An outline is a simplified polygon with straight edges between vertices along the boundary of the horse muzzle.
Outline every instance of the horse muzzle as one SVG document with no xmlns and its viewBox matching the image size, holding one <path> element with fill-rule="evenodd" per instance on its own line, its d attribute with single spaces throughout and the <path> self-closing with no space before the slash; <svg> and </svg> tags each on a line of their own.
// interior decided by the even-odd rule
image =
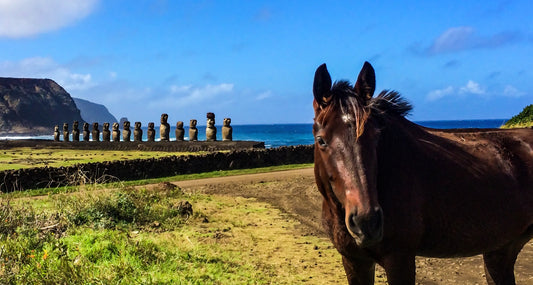
<svg viewBox="0 0 533 285">
<path fill-rule="evenodd" d="M 354 238 L 356 242 L 359 247 L 368 247 L 374 245 L 382 240 L 383 236 L 383 220 L 384 222 L 383 213 L 381 207 L 377 207 L 367 214 L 363 215 L 357 215 L 356 211 L 350 211 L 346 216 L 346 225 L 349 232 Z"/>
</svg>

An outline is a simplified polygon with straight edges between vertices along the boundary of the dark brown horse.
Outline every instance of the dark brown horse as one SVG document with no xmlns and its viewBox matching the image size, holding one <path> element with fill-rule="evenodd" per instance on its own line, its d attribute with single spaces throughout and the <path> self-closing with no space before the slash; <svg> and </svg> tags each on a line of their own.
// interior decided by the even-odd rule
<svg viewBox="0 0 533 285">
<path fill-rule="evenodd" d="M 514 284 L 514 263 L 519 252 L 533 235 L 533 129 L 499 130 L 435 130 L 422 127 L 404 118 L 412 108 L 398 93 L 384 91 L 374 98 L 375 82 L 374 70 L 369 63 L 365 63 L 354 86 L 345 81 L 333 83 L 324 63 L 316 70 L 313 87 L 315 116 L 313 130 L 315 138 L 315 173 L 317 186 L 323 196 L 323 221 L 333 243 L 342 256 L 344 268 L 350 284 L 373 284 L 375 263 L 385 268 L 389 284 L 415 284 L 415 256 L 440 257 L 456 257 L 483 254 L 487 281 L 491 284 Z"/>
</svg>

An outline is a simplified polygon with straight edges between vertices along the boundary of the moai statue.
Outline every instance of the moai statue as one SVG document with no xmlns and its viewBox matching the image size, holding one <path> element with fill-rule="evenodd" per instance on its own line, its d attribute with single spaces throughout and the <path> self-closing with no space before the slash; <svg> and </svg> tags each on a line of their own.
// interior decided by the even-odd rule
<svg viewBox="0 0 533 285">
<path fill-rule="evenodd" d="M 131 134 L 130 123 L 129 121 L 125 121 L 123 124 L 123 131 L 122 133 L 123 137 L 123 141 L 127 142 L 131 141 Z"/>
<path fill-rule="evenodd" d="M 54 130 L 54 141 L 60 141 L 60 137 L 59 126 L 57 125 L 55 125 Z"/>
<path fill-rule="evenodd" d="M 208 112 L 207 114 L 207 118 L 206 137 L 206 141 L 216 141 L 217 130 L 215 126 L 215 114 L 211 112 Z"/>
<path fill-rule="evenodd" d="M 176 137 L 176 141 L 183 141 L 184 139 L 184 135 L 185 131 L 183 127 L 184 123 L 182 121 L 178 121 L 176 125 L 175 135 Z"/>
<path fill-rule="evenodd" d="M 164 112 L 161 116 L 160 133 L 160 141 L 169 141 L 169 138 L 170 126 L 167 122 L 168 118 L 168 115 L 165 113 Z"/>
<path fill-rule="evenodd" d="M 83 141 L 84 141 L 88 142 L 90 138 L 89 124 L 86 121 L 83 125 Z"/>
<path fill-rule="evenodd" d="M 119 123 L 115 122 L 114 122 L 112 126 L 112 138 L 113 142 L 120 142 L 120 136 Z"/>
<path fill-rule="evenodd" d="M 147 141 L 152 142 L 156 141 L 155 140 L 155 135 L 154 122 L 150 122 L 148 123 L 147 136 Z"/>
<path fill-rule="evenodd" d="M 103 124 L 102 139 L 103 141 L 108 142 L 109 142 L 111 137 L 111 133 L 109 129 L 109 122 L 108 124 L 107 122 Z"/>
<path fill-rule="evenodd" d="M 92 137 L 92 141 L 100 141 L 100 134 L 99 125 L 96 121 L 95 123 L 93 123 Z"/>
<path fill-rule="evenodd" d="M 143 132 L 141 128 L 141 122 L 135 122 L 134 133 L 134 141 L 140 142 L 141 141 L 142 141 Z"/>
<path fill-rule="evenodd" d="M 65 123 L 63 125 L 63 139 L 65 142 L 69 142 L 69 134 L 68 125 L 69 124 Z"/>
<path fill-rule="evenodd" d="M 73 124 L 72 137 L 72 141 L 74 141 L 78 142 L 80 137 L 80 131 L 78 125 L 79 125 L 78 121 L 74 121 Z"/>
<path fill-rule="evenodd" d="M 231 122 L 231 118 L 224 118 L 223 122 L 222 133 L 222 140 L 225 141 L 232 141 L 232 126 L 230 126 Z"/>
<path fill-rule="evenodd" d="M 197 141 L 198 139 L 198 130 L 196 126 L 197 124 L 197 120 L 193 119 L 190 120 L 189 133 L 189 141 Z"/>
</svg>

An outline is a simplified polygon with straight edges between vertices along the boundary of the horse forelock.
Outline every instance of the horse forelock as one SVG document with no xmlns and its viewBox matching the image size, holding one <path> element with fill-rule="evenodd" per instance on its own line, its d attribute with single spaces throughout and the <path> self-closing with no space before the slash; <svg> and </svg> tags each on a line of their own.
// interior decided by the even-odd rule
<svg viewBox="0 0 533 285">
<path fill-rule="evenodd" d="M 320 111 L 315 120 L 319 125 L 324 126 L 326 121 L 333 116 L 339 116 L 345 124 L 353 125 L 356 131 L 356 139 L 360 137 L 363 133 L 365 125 L 368 120 L 371 116 L 375 117 L 380 116 L 399 116 L 403 117 L 408 115 L 412 110 L 412 105 L 406 100 L 396 91 L 383 90 L 380 94 L 374 97 L 369 100 L 357 94 L 348 81 L 341 80 L 334 83 L 327 98 L 328 102 L 326 106 L 320 107 Z"/>
<path fill-rule="evenodd" d="M 366 100 L 356 93 L 347 81 L 339 81 L 334 83 L 330 92 L 329 102 L 325 107 L 321 107 L 321 111 L 314 120 L 321 125 L 325 125 L 325 123 L 331 116 L 339 116 L 345 124 L 353 125 L 356 131 L 356 138 L 359 138 L 363 134 L 364 126 L 370 114 L 370 109 L 365 103 Z"/>
</svg>

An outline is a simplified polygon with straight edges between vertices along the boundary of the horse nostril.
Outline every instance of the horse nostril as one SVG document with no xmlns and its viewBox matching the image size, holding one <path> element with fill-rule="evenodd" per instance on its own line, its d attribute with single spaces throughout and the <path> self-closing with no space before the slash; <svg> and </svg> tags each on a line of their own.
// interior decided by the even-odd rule
<svg viewBox="0 0 533 285">
<path fill-rule="evenodd" d="M 371 217 L 367 224 L 367 228 L 369 233 L 373 235 L 377 236 L 381 235 L 382 231 L 383 223 L 383 212 L 381 208 L 376 208 L 374 213 Z"/>
<path fill-rule="evenodd" d="M 358 224 L 359 224 L 357 215 L 352 213 L 349 217 L 348 220 L 348 227 L 350 231 L 354 234 L 358 236 L 360 236 L 363 234 Z"/>
</svg>

